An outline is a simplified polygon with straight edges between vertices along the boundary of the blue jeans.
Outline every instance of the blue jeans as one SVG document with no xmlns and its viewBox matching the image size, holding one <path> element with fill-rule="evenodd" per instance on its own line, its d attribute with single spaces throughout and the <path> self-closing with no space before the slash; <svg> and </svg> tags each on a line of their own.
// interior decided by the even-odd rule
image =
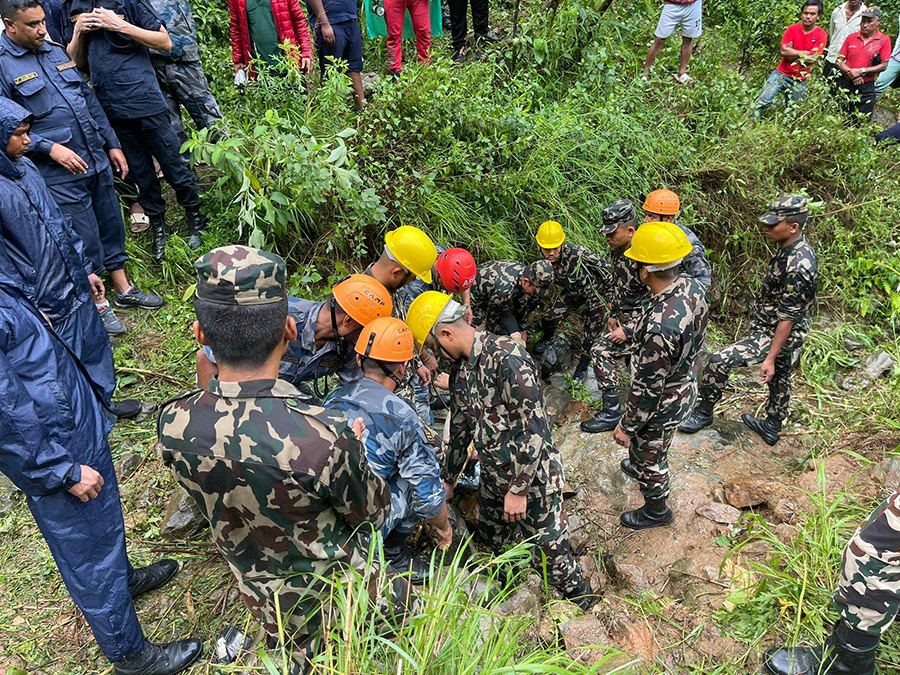
<svg viewBox="0 0 900 675">
<path fill-rule="evenodd" d="M 788 95 L 793 103 L 802 100 L 806 92 L 806 80 L 796 80 L 785 75 L 777 70 L 773 70 L 762 90 L 755 101 L 754 116 L 759 117 L 772 103 L 778 95 L 784 93 Z"/>
<path fill-rule="evenodd" d="M 879 75 L 875 84 L 876 96 L 880 96 L 894 83 L 900 73 L 900 61 L 891 58 L 886 69 Z"/>
</svg>

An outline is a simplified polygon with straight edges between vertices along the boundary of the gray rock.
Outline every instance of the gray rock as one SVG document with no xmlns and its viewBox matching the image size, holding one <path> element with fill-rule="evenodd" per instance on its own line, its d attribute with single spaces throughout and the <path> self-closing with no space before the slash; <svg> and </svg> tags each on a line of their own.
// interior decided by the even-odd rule
<svg viewBox="0 0 900 675">
<path fill-rule="evenodd" d="M 569 654 L 573 659 L 582 663 L 593 664 L 601 660 L 606 654 L 606 650 L 589 648 L 611 644 L 610 637 L 604 626 L 595 616 L 590 614 L 583 616 L 577 617 L 558 625 L 559 633 Z"/>
<path fill-rule="evenodd" d="M 539 626 L 541 619 L 541 605 L 539 597 L 531 588 L 526 585 L 521 587 L 509 598 L 496 607 L 496 613 L 502 616 L 510 616 L 525 617 L 531 619 L 533 626 Z"/>
<path fill-rule="evenodd" d="M 208 523 L 197 508 L 192 498 L 183 490 L 179 488 L 176 493 L 172 495 L 167 505 L 160 527 L 160 533 L 163 537 L 173 539 L 184 539 L 198 534 L 208 527 Z"/>
<path fill-rule="evenodd" d="M 143 401 L 142 403 L 141 412 L 136 416 L 135 421 L 138 422 L 143 422 L 152 418 L 156 410 L 157 404 L 152 401 Z"/>
<path fill-rule="evenodd" d="M 500 585 L 486 577 L 479 575 L 474 575 L 461 585 L 461 587 L 471 601 L 486 604 L 492 601 L 498 594 L 501 589 Z"/>
<path fill-rule="evenodd" d="M 140 466 L 144 460 L 144 454 L 136 452 L 133 452 L 124 454 L 116 465 L 115 470 L 118 480 L 123 481 L 132 475 Z"/>
<path fill-rule="evenodd" d="M 711 502 L 697 507 L 696 512 L 700 516 L 717 523 L 729 525 L 736 524 L 739 520 L 741 516 L 741 511 L 735 507 L 725 504 Z"/>
<path fill-rule="evenodd" d="M 865 363 L 863 369 L 864 376 L 869 380 L 873 380 L 888 376 L 894 371 L 896 364 L 895 360 L 884 350 L 880 350 L 868 358 Z"/>
<path fill-rule="evenodd" d="M 753 507 L 766 503 L 778 486 L 777 482 L 768 478 L 747 478 L 733 480 L 726 482 L 723 487 L 726 501 L 732 506 L 738 509 Z"/>
</svg>

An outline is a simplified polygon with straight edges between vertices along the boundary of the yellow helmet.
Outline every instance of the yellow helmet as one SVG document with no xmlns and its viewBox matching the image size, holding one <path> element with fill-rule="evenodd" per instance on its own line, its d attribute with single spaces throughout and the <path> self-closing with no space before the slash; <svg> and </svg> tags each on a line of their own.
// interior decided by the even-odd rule
<svg viewBox="0 0 900 675">
<path fill-rule="evenodd" d="M 562 245 L 566 238 L 564 230 L 559 222 L 550 220 L 541 224 L 536 235 L 537 242 L 542 249 L 554 249 Z"/>
<path fill-rule="evenodd" d="M 429 335 L 449 304 L 453 300 L 451 295 L 435 291 L 426 291 L 413 300 L 407 312 L 406 321 L 411 330 L 415 342 L 422 348 Z"/>
<path fill-rule="evenodd" d="M 639 227 L 633 236 L 630 248 L 625 251 L 624 255 L 629 258 L 638 262 L 650 265 L 665 265 L 680 261 L 692 251 L 693 247 L 680 227 L 673 223 L 663 222 L 646 222 Z"/>
<path fill-rule="evenodd" d="M 438 256 L 436 247 L 428 235 L 420 229 L 413 226 L 402 226 L 384 235 L 386 248 L 394 260 L 423 281 L 430 284 L 432 280 L 432 269 Z"/>
</svg>

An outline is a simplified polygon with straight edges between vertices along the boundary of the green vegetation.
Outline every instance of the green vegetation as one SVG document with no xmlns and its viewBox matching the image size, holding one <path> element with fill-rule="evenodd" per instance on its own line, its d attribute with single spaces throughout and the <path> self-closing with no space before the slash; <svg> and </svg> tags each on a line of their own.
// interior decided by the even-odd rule
<svg viewBox="0 0 900 675">
<path fill-rule="evenodd" d="M 189 143 L 207 186 L 204 204 L 213 224 L 207 246 L 246 242 L 273 247 L 288 259 L 294 293 L 319 297 L 333 279 L 364 266 L 379 249 L 384 230 L 402 224 L 420 225 L 441 241 L 470 247 L 479 259 L 533 257 L 532 232 L 547 217 L 562 221 L 572 239 L 606 251 L 596 227 L 605 203 L 665 186 L 680 191 L 686 220 L 711 250 L 716 278 L 714 341 L 723 342 L 740 330 L 768 252 L 754 220 L 765 202 L 783 192 L 804 191 L 815 208 L 808 230 L 819 252 L 822 275 L 820 313 L 807 347 L 793 412 L 800 428 L 809 433 L 808 455 L 820 458 L 852 431 L 875 437 L 900 426 L 900 380 L 896 376 L 858 393 L 841 389 L 842 378 L 878 347 L 897 355 L 900 323 L 900 259 L 896 215 L 900 199 L 900 163 L 895 149 L 873 147 L 871 127 L 847 128 L 815 76 L 807 100 L 795 108 L 777 107 L 757 125 L 750 120 L 750 104 L 775 62 L 780 34 L 799 9 L 793 1 L 745 0 L 707 6 L 706 31 L 690 69 L 697 83 L 685 88 L 672 81 L 677 44 L 666 45 L 649 84 L 637 77 L 659 8 L 651 1 L 555 0 L 547 5 L 530 0 L 495 3 L 508 39 L 490 50 L 487 61 L 452 67 L 445 40 L 437 40 L 431 67 L 408 66 L 400 83 L 376 83 L 368 109 L 357 117 L 346 100 L 347 82 L 337 73 L 305 94 L 299 74 L 265 78 L 241 97 L 232 89 L 224 4 L 205 0 L 194 5 L 204 47 L 204 64 L 226 115 L 224 141 L 216 145 L 200 132 Z M 704 631 L 722 631 L 738 639 L 747 651 L 727 662 L 699 658 L 677 672 L 663 662 L 641 665 L 641 672 L 713 674 L 756 671 L 760 650 L 778 638 L 815 641 L 832 619 L 829 597 L 837 578 L 840 549 L 876 499 L 823 491 L 810 494 L 812 504 L 793 542 L 783 543 L 761 516 L 750 517 L 727 542 L 739 554 L 754 541 L 771 547 L 767 561 L 752 565 L 753 583 L 732 592 L 733 609 L 699 622 L 670 619 L 673 598 L 627 596 L 628 606 L 675 627 L 683 637 L 662 650 L 695 644 Z M 494 617 L 499 598 L 480 605 L 464 594 L 465 572 L 456 566 L 426 595 L 425 608 L 390 641 L 378 633 L 362 605 L 352 604 L 322 658 L 322 673 L 592 672 L 572 664 L 559 646 L 539 643 L 527 621 Z M 159 521 L 174 484 L 152 450 L 156 429 L 151 419 L 115 427 L 115 457 L 134 452 L 145 458 L 139 470 L 123 481 L 122 493 L 133 556 L 138 564 L 171 554 L 187 564 L 174 589 L 137 603 L 148 637 L 161 641 L 196 633 L 210 645 L 224 626 L 249 621 L 228 571 L 205 538 L 173 543 L 159 537 Z M 64 673 L 108 672 L 82 620 L 78 618 L 26 507 L 20 504 L 0 520 L 0 666 Z M 193 253 L 176 237 L 161 268 L 151 264 L 143 234 L 129 243 L 137 282 L 160 293 L 168 304 L 156 314 L 124 313 L 130 331 L 115 348 L 123 394 L 158 402 L 192 385 L 194 348 L 189 332 Z M 882 672 L 900 672 L 900 640 L 892 636 L 881 656 Z M 383 43 L 366 43 L 367 67 L 386 73 Z M 256 672 L 279 673 L 278 653 L 260 658 Z M 893 31 L 900 2 L 887 2 L 882 29 Z M 880 102 L 894 108 L 895 93 Z M 191 672 L 214 672 L 208 663 Z"/>
</svg>

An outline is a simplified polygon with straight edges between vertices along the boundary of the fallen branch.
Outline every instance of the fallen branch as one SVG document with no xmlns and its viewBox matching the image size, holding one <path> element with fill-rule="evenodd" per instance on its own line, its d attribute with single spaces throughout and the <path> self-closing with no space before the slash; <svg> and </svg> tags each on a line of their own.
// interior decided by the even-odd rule
<svg viewBox="0 0 900 675">
<path fill-rule="evenodd" d="M 120 372 L 162 379 L 178 385 L 192 389 L 195 388 L 195 384 L 173 376 L 148 370 L 128 367 L 117 367 L 117 370 Z"/>
</svg>

